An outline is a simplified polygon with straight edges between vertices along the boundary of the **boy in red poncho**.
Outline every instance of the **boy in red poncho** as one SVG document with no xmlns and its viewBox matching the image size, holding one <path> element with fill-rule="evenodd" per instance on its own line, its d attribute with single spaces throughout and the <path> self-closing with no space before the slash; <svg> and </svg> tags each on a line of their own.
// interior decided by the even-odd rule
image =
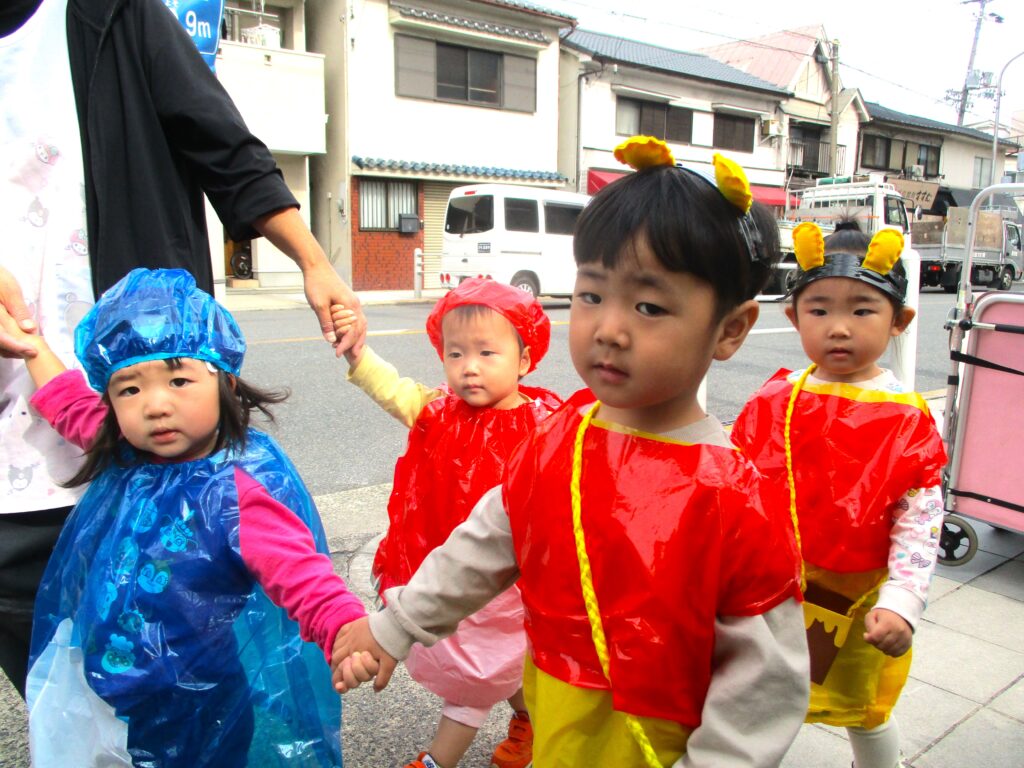
<svg viewBox="0 0 1024 768">
<path fill-rule="evenodd" d="M 539 302 L 527 292 L 489 280 L 474 278 L 466 280 L 437 303 L 427 319 L 427 335 L 443 362 L 448 386 L 432 388 L 398 376 L 397 370 L 366 347 L 345 354 L 350 365 L 349 378 L 385 410 L 411 429 L 406 452 L 397 462 L 389 508 L 389 528 L 375 555 L 373 571 L 380 592 L 406 583 L 430 551 L 444 542 L 453 529 L 467 518 L 477 498 L 499 482 L 511 452 L 533 428 L 561 404 L 561 398 L 545 389 L 520 385 L 520 378 L 535 369 L 549 347 L 550 323 Z M 521 596 L 513 586 L 476 614 L 464 620 L 456 633 L 430 648 L 417 647 L 406 663 L 412 678 L 445 701 L 437 732 L 430 746 L 405 768 L 453 768 L 463 756 L 495 703 L 506 699 L 514 710 L 507 739 L 497 746 L 491 763 L 498 768 L 526 768 L 532 758 L 532 729 L 522 693 L 523 658 L 526 650 Z M 355 315 L 337 306 L 333 313 L 340 333 Z"/>
<path fill-rule="evenodd" d="M 574 366 L 588 388 L 577 393 L 516 449 L 501 485 L 490 490 L 445 543 L 428 557 L 406 587 L 388 592 L 388 606 L 336 644 L 333 662 L 338 690 L 344 691 L 375 674 L 380 688 L 413 642 L 430 644 L 514 582 L 522 589 L 530 647 L 523 687 L 534 725 L 534 767 L 671 765 L 686 768 L 777 766 L 799 729 L 808 696 L 806 641 L 801 619 L 797 553 L 784 510 L 762 505 L 758 474 L 698 402 L 698 388 L 713 360 L 726 360 L 739 348 L 758 315 L 757 295 L 778 255 L 777 231 L 769 213 L 751 203 L 747 182 L 738 166 L 716 155 L 716 181 L 675 165 L 663 141 L 640 136 L 621 145 L 616 154 L 639 170 L 602 189 L 581 214 L 573 243 L 578 269 L 570 319 L 570 349 Z"/>
<path fill-rule="evenodd" d="M 812 689 L 807 721 L 847 727 L 857 768 L 895 768 L 899 763 L 899 734 L 890 715 L 908 675 L 913 627 L 922 614 L 935 561 L 943 510 L 938 476 L 946 460 L 942 442 L 922 396 L 905 391 L 892 373 L 877 366 L 890 340 L 904 332 L 915 312 L 904 304 L 908 282 L 899 260 L 904 238 L 897 230 L 881 230 L 871 241 L 851 222 L 841 222 L 834 234 L 824 239 L 818 226 L 808 222 L 794 229 L 794 245 L 800 269 L 786 314 L 800 334 L 802 346 L 813 364 L 801 372 L 780 371 L 746 404 L 731 435 L 775 487 L 781 504 L 789 505 L 802 550 L 805 572 L 805 620 L 810 648 Z"/>
</svg>

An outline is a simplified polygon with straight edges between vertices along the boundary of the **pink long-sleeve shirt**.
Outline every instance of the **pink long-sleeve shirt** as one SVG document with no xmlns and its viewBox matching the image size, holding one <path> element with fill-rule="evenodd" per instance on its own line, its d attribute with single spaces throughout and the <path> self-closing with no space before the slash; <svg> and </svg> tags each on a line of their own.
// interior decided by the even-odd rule
<svg viewBox="0 0 1024 768">
<path fill-rule="evenodd" d="M 329 557 L 317 551 L 311 532 L 294 512 L 273 498 L 266 488 L 237 466 L 235 476 L 239 508 L 239 533 L 241 557 L 253 576 L 274 603 L 286 610 L 290 618 L 298 623 L 302 640 L 317 643 L 329 663 L 335 636 L 342 626 L 366 615 L 365 607 L 334 571 Z M 66 371 L 39 389 L 29 402 L 68 441 L 84 449 L 91 445 L 107 412 L 107 407 L 97 393 L 89 387 L 80 371 Z"/>
</svg>

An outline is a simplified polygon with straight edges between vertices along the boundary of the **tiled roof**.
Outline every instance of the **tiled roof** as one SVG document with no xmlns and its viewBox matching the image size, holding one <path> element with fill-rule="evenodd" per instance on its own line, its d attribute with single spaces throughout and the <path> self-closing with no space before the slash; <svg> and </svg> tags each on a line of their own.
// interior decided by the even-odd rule
<svg viewBox="0 0 1024 768">
<path fill-rule="evenodd" d="M 568 14 L 553 10 L 531 3 L 518 0 L 484 0 L 489 4 L 527 11 L 564 19 L 574 23 L 576 18 Z"/>
<path fill-rule="evenodd" d="M 564 44 L 571 48 L 590 54 L 596 58 L 618 63 L 629 64 L 685 76 L 783 95 L 790 93 L 771 83 L 732 67 L 704 54 L 684 52 L 617 37 L 576 29 L 562 38 Z"/>
<path fill-rule="evenodd" d="M 447 26 L 486 32 L 494 35 L 517 39 L 522 39 L 540 43 L 550 43 L 550 38 L 538 30 L 533 30 L 515 26 L 456 15 L 451 13 L 397 3 L 392 3 L 391 7 L 404 17 L 427 21 Z"/>
<path fill-rule="evenodd" d="M 872 119 L 907 126 L 956 134 L 983 141 L 991 144 L 993 138 L 992 134 L 983 132 L 978 130 L 941 122 L 934 120 L 898 112 L 876 103 L 864 102 Z M 1012 143 L 1002 139 L 1001 143 Z"/>
<path fill-rule="evenodd" d="M 824 30 L 819 26 L 809 26 L 790 30 L 785 30 L 749 40 L 740 40 L 702 49 L 701 52 L 750 74 L 784 88 L 790 87 L 806 59 L 813 56 L 820 40 L 824 40 Z"/>
<path fill-rule="evenodd" d="M 402 172 L 421 175 L 463 176 L 476 179 L 483 178 L 562 182 L 567 180 L 565 176 L 557 172 L 533 170 L 514 169 L 486 166 L 475 166 L 455 164 L 373 158 L 353 156 L 351 161 L 358 167 L 365 170 L 376 170 Z"/>
</svg>

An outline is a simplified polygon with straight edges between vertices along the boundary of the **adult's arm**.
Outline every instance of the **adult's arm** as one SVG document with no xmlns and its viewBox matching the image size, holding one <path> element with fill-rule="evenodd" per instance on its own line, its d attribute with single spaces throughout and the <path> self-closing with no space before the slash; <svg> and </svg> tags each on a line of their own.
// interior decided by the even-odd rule
<svg viewBox="0 0 1024 768">
<path fill-rule="evenodd" d="M 305 297 L 316 315 L 325 339 L 336 346 L 336 352 L 338 356 L 365 338 L 367 324 L 359 299 L 349 286 L 342 280 L 328 260 L 323 250 L 303 221 L 296 208 L 284 208 L 258 218 L 254 223 L 256 230 L 294 261 L 302 271 Z M 356 322 L 340 341 L 336 338 L 330 306 L 340 304 L 356 312 Z"/>
<path fill-rule="evenodd" d="M 169 145 L 193 168 L 201 186 L 233 240 L 239 241 L 263 234 L 302 269 L 305 295 L 316 315 L 325 339 L 336 344 L 330 312 L 331 304 L 343 304 L 357 312 L 357 321 L 338 346 L 341 353 L 365 337 L 366 325 L 358 299 L 334 270 L 323 251 L 299 215 L 297 202 L 287 187 L 274 158 L 264 143 L 252 134 L 229 94 L 205 64 L 188 35 L 160 2 L 138 0 L 139 26 L 145 32 L 149 90 Z"/>
</svg>

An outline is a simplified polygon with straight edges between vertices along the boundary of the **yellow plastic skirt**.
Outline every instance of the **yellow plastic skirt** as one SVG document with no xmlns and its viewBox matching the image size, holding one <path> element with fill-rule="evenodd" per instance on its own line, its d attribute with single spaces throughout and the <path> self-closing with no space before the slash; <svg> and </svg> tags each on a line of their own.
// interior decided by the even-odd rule
<svg viewBox="0 0 1024 768">
<path fill-rule="evenodd" d="M 844 596 L 852 603 L 861 602 L 850 615 L 851 622 L 845 640 L 820 685 L 812 681 L 809 711 L 805 722 L 847 727 L 875 728 L 887 721 L 909 674 L 912 655 L 910 651 L 897 658 L 888 656 L 864 641 L 865 617 L 877 602 L 879 589 L 887 570 L 880 569 L 859 573 L 837 573 L 806 564 L 806 578 L 809 592 L 816 586 Z M 821 620 L 821 611 L 810 605 L 805 605 L 805 623 L 811 625 L 815 619 Z"/>
<path fill-rule="evenodd" d="M 625 714 L 612 709 L 612 699 L 609 691 L 580 688 L 568 684 L 538 669 L 527 654 L 524 673 L 524 693 L 534 730 L 533 768 L 573 768 L 584 765 L 597 766 L 644 766 L 644 758 L 635 738 L 627 727 Z M 663 767 L 670 766 L 685 753 L 689 730 L 678 723 L 662 719 L 637 716 Z"/>
</svg>

